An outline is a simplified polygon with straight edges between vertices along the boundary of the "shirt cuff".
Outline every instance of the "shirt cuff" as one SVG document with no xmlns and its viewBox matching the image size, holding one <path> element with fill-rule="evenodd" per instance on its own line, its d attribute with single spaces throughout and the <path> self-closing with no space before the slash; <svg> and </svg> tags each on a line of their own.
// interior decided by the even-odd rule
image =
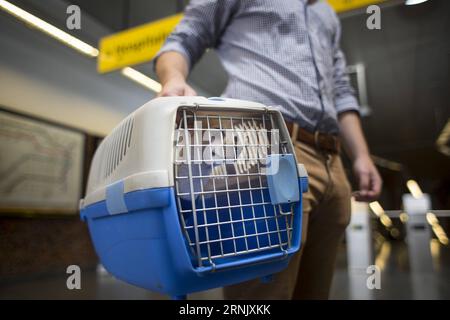
<svg viewBox="0 0 450 320">
<path fill-rule="evenodd" d="M 344 97 L 335 98 L 335 107 L 338 114 L 343 113 L 341 112 L 354 111 L 358 113 L 359 114 L 360 113 L 360 109 L 359 104 L 355 97 L 352 95 L 348 95 Z"/>
<path fill-rule="evenodd" d="M 191 69 L 192 60 L 190 55 L 183 45 L 176 41 L 172 41 L 168 40 L 162 47 L 158 52 L 153 60 L 153 68 L 155 69 L 156 64 L 157 60 L 163 53 L 173 51 L 177 52 L 183 55 L 185 58 L 187 62 L 189 70 Z"/>
</svg>

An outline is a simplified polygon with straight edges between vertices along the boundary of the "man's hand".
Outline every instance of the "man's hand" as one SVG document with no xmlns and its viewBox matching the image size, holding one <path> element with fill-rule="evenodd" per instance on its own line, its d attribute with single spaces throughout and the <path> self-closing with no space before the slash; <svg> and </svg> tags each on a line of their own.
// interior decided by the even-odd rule
<svg viewBox="0 0 450 320">
<path fill-rule="evenodd" d="M 158 93 L 157 97 L 174 96 L 193 96 L 197 95 L 197 94 L 194 89 L 193 89 L 182 79 L 172 79 L 170 80 L 169 80 L 163 85 L 162 90 Z"/>
<path fill-rule="evenodd" d="M 187 61 L 183 55 L 174 51 L 170 51 L 162 54 L 158 59 L 156 63 L 156 72 L 162 84 L 162 91 L 156 96 L 160 97 L 167 96 L 194 96 L 198 94 L 186 83 L 187 74 L 189 70 Z"/>
<path fill-rule="evenodd" d="M 370 153 L 365 140 L 361 127 L 359 116 L 354 112 L 344 112 L 339 115 L 339 126 L 341 131 L 341 135 L 344 146 L 349 156 L 353 163 L 353 171 L 357 181 L 359 190 L 355 191 L 353 194 L 357 201 L 374 201 L 380 195 L 382 183 L 382 180 L 373 162 L 370 157 Z"/>
<path fill-rule="evenodd" d="M 369 156 L 360 156 L 354 160 L 353 165 L 353 171 L 358 183 L 359 190 L 353 193 L 355 200 L 360 201 L 368 202 L 376 200 L 380 194 L 382 185 L 382 180 L 373 162 Z"/>
</svg>

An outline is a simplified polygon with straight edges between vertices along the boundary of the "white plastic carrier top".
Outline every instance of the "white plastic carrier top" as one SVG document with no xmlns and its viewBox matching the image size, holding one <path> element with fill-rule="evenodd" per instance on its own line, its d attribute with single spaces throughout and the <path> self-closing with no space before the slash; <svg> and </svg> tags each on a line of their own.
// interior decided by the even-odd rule
<svg viewBox="0 0 450 320">
<path fill-rule="evenodd" d="M 125 193 L 132 191 L 144 189 L 174 186 L 173 160 L 174 156 L 174 140 L 177 109 L 181 106 L 199 105 L 225 109 L 230 108 L 244 108 L 248 110 L 263 111 L 273 111 L 280 114 L 276 108 L 253 102 L 233 99 L 196 97 L 162 97 L 151 100 L 126 117 L 104 140 L 97 150 L 93 159 L 88 180 L 86 196 L 80 202 L 80 209 L 91 204 L 104 200 L 106 196 L 106 186 L 123 179 Z M 304 171 L 303 167 L 298 169 Z"/>
</svg>

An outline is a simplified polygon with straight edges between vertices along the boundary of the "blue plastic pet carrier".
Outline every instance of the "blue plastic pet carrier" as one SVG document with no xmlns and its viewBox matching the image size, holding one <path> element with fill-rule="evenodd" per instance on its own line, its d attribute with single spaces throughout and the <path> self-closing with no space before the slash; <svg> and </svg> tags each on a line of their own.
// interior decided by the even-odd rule
<svg viewBox="0 0 450 320">
<path fill-rule="evenodd" d="M 286 267 L 292 254 L 299 250 L 301 234 L 302 194 L 307 188 L 307 176 L 304 167 L 297 163 L 289 135 L 280 112 L 276 109 L 252 102 L 230 99 L 195 97 L 171 97 L 152 100 L 127 117 L 102 142 L 95 154 L 90 171 L 86 196 L 80 202 L 81 218 L 87 222 L 94 245 L 101 262 L 112 275 L 131 284 L 178 298 L 190 293 L 237 283 L 274 274 Z"/>
</svg>

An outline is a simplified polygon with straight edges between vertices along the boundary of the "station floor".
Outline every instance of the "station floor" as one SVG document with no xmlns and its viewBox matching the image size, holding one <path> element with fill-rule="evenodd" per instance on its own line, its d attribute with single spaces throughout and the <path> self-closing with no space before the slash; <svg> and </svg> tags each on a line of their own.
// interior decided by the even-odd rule
<svg viewBox="0 0 450 320">
<path fill-rule="evenodd" d="M 364 270 L 357 270 L 349 271 L 347 265 L 347 255 L 345 245 L 340 248 L 330 299 L 450 299 L 450 246 L 444 246 L 434 243 L 432 270 L 425 270 L 413 271 L 409 265 L 407 247 L 406 243 L 402 241 L 390 241 L 385 245 L 389 246 L 388 255 L 386 252 L 379 263 L 381 267 L 380 289 L 367 290 L 366 283 L 367 276 Z M 12 282 L 0 283 L 0 299 L 167 299 L 167 297 L 149 292 L 115 279 L 108 274 L 94 270 L 83 270 L 80 290 L 67 290 L 65 275 L 55 276 L 49 276 Z M 222 299 L 222 293 L 220 289 L 190 295 L 189 299 Z"/>
</svg>

